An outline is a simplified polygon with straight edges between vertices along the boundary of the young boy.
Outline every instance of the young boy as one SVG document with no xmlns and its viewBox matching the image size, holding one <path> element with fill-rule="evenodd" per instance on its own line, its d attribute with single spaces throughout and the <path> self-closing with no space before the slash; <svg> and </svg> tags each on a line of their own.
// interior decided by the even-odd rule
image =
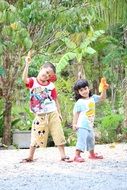
<svg viewBox="0 0 127 190">
<path fill-rule="evenodd" d="M 61 116 L 60 109 L 57 97 L 57 93 L 53 82 L 50 82 L 55 80 L 55 75 L 56 71 L 55 66 L 51 63 L 45 63 L 41 68 L 36 78 L 34 77 L 28 78 L 28 70 L 31 60 L 32 59 L 28 56 L 27 56 L 22 78 L 27 87 L 30 91 L 30 107 L 31 111 L 35 114 L 35 118 L 33 121 L 31 135 L 31 141 L 29 154 L 28 158 L 22 160 L 23 164 L 25 162 L 32 162 L 34 157 L 35 149 L 38 147 L 46 147 L 47 143 L 48 135 L 49 130 L 53 138 L 53 140 L 55 144 L 58 148 L 61 156 L 61 160 L 66 162 L 70 162 L 71 160 L 65 155 L 64 144 L 66 143 L 63 131 L 61 124 L 61 119 L 60 121 Z"/>
</svg>

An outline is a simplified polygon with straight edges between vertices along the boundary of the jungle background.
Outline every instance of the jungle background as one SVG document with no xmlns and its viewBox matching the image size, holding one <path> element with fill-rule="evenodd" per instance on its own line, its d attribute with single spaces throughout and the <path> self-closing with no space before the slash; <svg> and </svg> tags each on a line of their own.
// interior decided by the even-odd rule
<svg viewBox="0 0 127 190">
<path fill-rule="evenodd" d="M 85 78 L 89 81 L 92 92 L 99 94 L 98 89 L 101 77 L 105 76 L 110 86 L 107 92 L 107 97 L 106 101 L 97 105 L 96 112 L 95 129 L 97 132 L 97 143 L 109 143 L 122 141 L 126 141 L 127 133 L 127 0 L 68 0 L 10 0 L 6 1 L 2 0 L 0 2 L 0 135 L 2 144 L 8 146 L 12 143 L 12 133 L 14 129 L 25 130 L 30 130 L 33 117 L 29 110 L 29 93 L 26 89 L 22 81 L 22 74 L 24 67 L 24 61 L 27 54 L 32 48 L 32 62 L 29 71 L 29 76 L 36 76 L 41 65 L 46 61 L 50 61 L 55 64 L 57 71 L 57 76 L 58 80 L 55 83 L 58 92 L 60 105 L 63 119 L 62 123 L 67 141 L 67 145 L 75 145 L 75 134 L 72 130 L 71 126 L 72 120 L 72 112 L 75 101 L 73 95 L 73 86 L 78 77 L 78 73 L 81 72 L 83 78 Z"/>
</svg>

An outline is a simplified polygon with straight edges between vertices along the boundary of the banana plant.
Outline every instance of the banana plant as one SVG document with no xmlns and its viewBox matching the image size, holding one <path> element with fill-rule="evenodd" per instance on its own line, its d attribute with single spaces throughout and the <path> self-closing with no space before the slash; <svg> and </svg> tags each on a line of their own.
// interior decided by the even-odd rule
<svg viewBox="0 0 127 190">
<path fill-rule="evenodd" d="M 81 40 L 76 42 L 75 41 L 76 37 L 76 33 L 73 40 L 73 37 L 72 39 L 65 37 L 67 38 L 63 38 L 63 42 L 64 42 L 67 48 L 68 52 L 64 54 L 57 65 L 57 72 L 59 73 L 69 64 L 69 60 L 76 59 L 79 65 L 84 57 L 88 54 L 92 55 L 96 53 L 96 50 L 91 47 L 93 42 L 95 42 L 100 36 L 104 34 L 104 30 L 100 30 L 96 31 L 89 31 L 87 37 L 85 33 L 77 34 L 79 36 L 80 34 L 80 38 L 76 38 Z"/>
</svg>

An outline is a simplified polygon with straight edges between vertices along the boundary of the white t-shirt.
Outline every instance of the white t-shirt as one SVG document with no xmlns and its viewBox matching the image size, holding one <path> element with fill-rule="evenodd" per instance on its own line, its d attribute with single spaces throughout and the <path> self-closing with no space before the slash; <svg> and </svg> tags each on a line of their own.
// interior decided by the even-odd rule
<svg viewBox="0 0 127 190">
<path fill-rule="evenodd" d="M 96 95 L 94 95 L 90 97 L 85 99 L 82 98 L 78 100 L 75 104 L 73 111 L 73 113 L 78 112 L 79 114 L 79 116 L 77 124 L 78 128 L 85 128 L 89 130 L 92 130 L 93 129 L 95 114 L 95 103 L 99 102 L 100 100 L 100 96 Z"/>
<path fill-rule="evenodd" d="M 30 107 L 31 111 L 37 114 L 45 113 L 49 113 L 57 110 L 56 104 L 55 101 L 57 97 L 57 94 L 54 84 L 55 83 L 49 82 L 48 85 L 44 85 L 46 86 L 39 84 L 39 83 L 36 78 L 32 77 L 33 78 L 29 78 L 28 83 L 26 85 L 28 89 L 29 87 L 30 93 Z"/>
</svg>

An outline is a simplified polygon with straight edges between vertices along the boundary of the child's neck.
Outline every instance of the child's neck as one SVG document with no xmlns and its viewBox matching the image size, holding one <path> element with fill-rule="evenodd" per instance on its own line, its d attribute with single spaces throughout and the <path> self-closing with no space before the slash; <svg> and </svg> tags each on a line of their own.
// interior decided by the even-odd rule
<svg viewBox="0 0 127 190">
<path fill-rule="evenodd" d="M 40 80 L 37 78 L 38 83 L 42 85 L 46 85 L 50 82 L 46 80 L 47 81 Z"/>
<path fill-rule="evenodd" d="M 81 97 L 84 99 L 89 99 L 89 95 L 88 97 Z"/>
</svg>

